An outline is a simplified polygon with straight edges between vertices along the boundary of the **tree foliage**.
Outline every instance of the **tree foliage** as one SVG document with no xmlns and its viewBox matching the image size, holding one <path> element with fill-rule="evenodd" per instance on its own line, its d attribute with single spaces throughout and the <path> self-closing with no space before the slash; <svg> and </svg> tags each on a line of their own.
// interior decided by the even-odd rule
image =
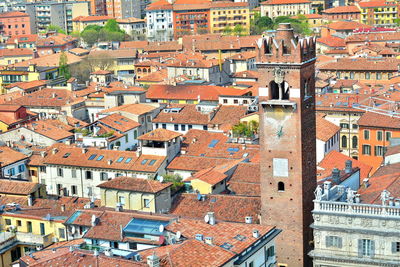
<svg viewBox="0 0 400 267">
<path fill-rule="evenodd" d="M 58 33 L 66 34 L 65 30 L 64 30 L 59 26 L 50 24 L 46 29 L 47 33 L 48 32 L 54 31 Z"/>
<path fill-rule="evenodd" d="M 164 182 L 171 182 L 173 184 L 171 188 L 171 191 L 174 192 L 178 191 L 184 184 L 182 181 L 182 177 L 180 175 L 176 174 L 167 174 L 163 175 Z"/>
<path fill-rule="evenodd" d="M 254 136 L 254 134 L 258 133 L 259 125 L 260 124 L 256 121 L 253 120 L 248 123 L 240 123 L 232 127 L 232 131 L 234 136 L 237 137 L 246 137 L 250 138 Z"/>
<path fill-rule="evenodd" d="M 67 56 L 65 52 L 62 52 L 60 56 L 59 63 L 59 76 L 61 76 L 68 80 L 71 76 L 70 70 L 68 64 L 68 60 Z"/>
<path fill-rule="evenodd" d="M 278 27 L 280 23 L 291 23 L 293 28 L 296 33 L 304 35 L 308 35 L 313 34 L 309 26 L 307 19 L 304 15 L 298 15 L 297 18 L 292 18 L 288 16 L 279 16 L 274 19 L 265 16 L 261 16 L 260 13 L 255 13 L 254 18 L 251 22 L 251 34 L 261 34 L 265 31 L 270 30 L 274 30 Z"/>
<path fill-rule="evenodd" d="M 115 19 L 111 19 L 107 21 L 107 22 L 104 26 L 94 25 L 90 25 L 88 26 L 82 31 L 81 36 L 84 42 L 91 46 L 100 41 L 123 41 L 125 38 L 126 33 L 122 30 L 121 30 L 118 24 Z"/>
<path fill-rule="evenodd" d="M 114 64 L 114 60 L 113 59 L 106 51 L 98 53 L 92 54 L 87 57 L 77 64 L 74 64 L 71 68 L 71 72 L 72 76 L 79 80 L 80 82 L 84 82 L 88 80 L 89 80 L 90 74 L 90 73 L 95 71 L 98 70 L 110 70 Z"/>
</svg>

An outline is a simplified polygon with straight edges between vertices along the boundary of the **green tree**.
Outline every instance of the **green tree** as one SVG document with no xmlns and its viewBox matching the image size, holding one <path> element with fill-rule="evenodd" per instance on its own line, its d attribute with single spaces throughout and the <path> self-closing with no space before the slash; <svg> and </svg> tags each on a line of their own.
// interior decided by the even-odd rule
<svg viewBox="0 0 400 267">
<path fill-rule="evenodd" d="M 230 35 L 232 32 L 232 28 L 228 26 L 226 26 L 223 30 L 223 34 L 226 35 Z"/>
<path fill-rule="evenodd" d="M 235 25 L 235 26 L 233 30 L 234 35 L 238 35 L 240 36 L 242 35 L 244 31 L 244 27 L 240 24 L 239 24 Z"/>
<path fill-rule="evenodd" d="M 164 182 L 171 182 L 173 184 L 171 188 L 171 191 L 174 192 L 178 191 L 184 184 L 182 181 L 182 177 L 180 175 L 176 174 L 167 174 L 163 175 Z"/>
<path fill-rule="evenodd" d="M 46 29 L 47 32 L 54 31 L 59 33 L 66 34 L 65 30 L 64 30 L 59 26 L 50 24 Z"/>
<path fill-rule="evenodd" d="M 123 30 L 121 30 L 116 20 L 114 19 L 110 19 L 110 21 L 109 19 L 105 25 L 104 25 L 103 29 L 110 32 L 119 32 L 123 33 Z"/>
<path fill-rule="evenodd" d="M 90 46 L 93 46 L 97 41 L 98 43 L 99 37 L 99 31 L 97 31 L 93 29 L 90 29 L 86 30 L 86 29 L 81 33 L 81 37 L 85 43 L 86 43 Z"/>
<path fill-rule="evenodd" d="M 232 131 L 234 136 L 237 137 L 248 137 L 250 138 L 254 136 L 254 134 L 258 133 L 259 127 L 259 123 L 256 121 L 253 120 L 248 123 L 240 123 L 232 127 Z"/>
<path fill-rule="evenodd" d="M 60 56 L 59 63 L 59 76 L 61 76 L 68 80 L 71 76 L 68 64 L 68 60 L 67 56 L 65 52 L 62 52 Z"/>
</svg>

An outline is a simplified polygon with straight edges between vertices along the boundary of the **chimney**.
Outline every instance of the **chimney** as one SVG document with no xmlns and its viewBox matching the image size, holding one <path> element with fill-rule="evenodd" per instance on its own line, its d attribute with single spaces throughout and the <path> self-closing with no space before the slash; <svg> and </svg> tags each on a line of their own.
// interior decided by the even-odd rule
<svg viewBox="0 0 400 267">
<path fill-rule="evenodd" d="M 57 148 L 53 148 L 52 151 L 52 153 L 53 155 L 57 153 L 58 151 L 58 149 Z"/>
<path fill-rule="evenodd" d="M 350 160 L 346 160 L 345 165 L 345 173 L 348 174 L 352 172 L 352 161 Z"/>
<path fill-rule="evenodd" d="M 111 159 L 107 161 L 108 165 L 111 165 L 112 164 L 112 160 Z"/>
<path fill-rule="evenodd" d="M 369 178 L 364 178 L 363 180 L 363 184 L 364 188 L 368 188 L 369 186 Z"/>
<path fill-rule="evenodd" d="M 246 216 L 245 219 L 245 223 L 248 224 L 252 224 L 252 217 L 250 216 Z"/>
<path fill-rule="evenodd" d="M 336 183 L 336 184 L 340 184 L 340 170 L 338 168 L 334 168 L 332 171 L 332 181 Z"/>
<path fill-rule="evenodd" d="M 65 212 L 66 208 L 65 204 L 62 204 L 61 207 L 61 211 L 64 212 Z"/>
<path fill-rule="evenodd" d="M 96 226 L 97 224 L 97 217 L 93 214 L 91 218 L 91 224 L 92 226 Z"/>
<path fill-rule="evenodd" d="M 326 195 L 326 200 L 329 200 L 329 193 L 331 186 L 331 181 L 325 181 L 324 184 L 324 195 Z"/>
<path fill-rule="evenodd" d="M 87 148 L 82 148 L 82 154 L 85 154 L 87 152 Z"/>
<path fill-rule="evenodd" d="M 205 243 L 209 245 L 213 245 L 214 244 L 213 241 L 213 237 L 205 237 Z"/>
<path fill-rule="evenodd" d="M 207 215 L 209 219 L 209 224 L 211 225 L 215 225 L 216 223 L 215 217 L 215 213 L 213 212 L 208 212 Z"/>
<path fill-rule="evenodd" d="M 33 199 L 31 195 L 29 195 L 28 198 L 28 206 L 32 206 L 33 204 Z"/>
<path fill-rule="evenodd" d="M 57 94 L 56 93 L 52 93 L 52 98 L 56 98 L 57 96 Z"/>
<path fill-rule="evenodd" d="M 150 267 L 159 267 L 160 265 L 160 259 L 157 255 L 156 256 L 154 252 L 153 254 L 147 257 L 147 265 Z"/>
<path fill-rule="evenodd" d="M 47 155 L 47 153 L 45 151 L 41 151 L 40 154 L 42 158 L 46 157 Z"/>
<path fill-rule="evenodd" d="M 260 236 L 259 231 L 255 229 L 255 231 L 254 229 L 252 234 L 254 238 L 259 238 Z"/>
</svg>

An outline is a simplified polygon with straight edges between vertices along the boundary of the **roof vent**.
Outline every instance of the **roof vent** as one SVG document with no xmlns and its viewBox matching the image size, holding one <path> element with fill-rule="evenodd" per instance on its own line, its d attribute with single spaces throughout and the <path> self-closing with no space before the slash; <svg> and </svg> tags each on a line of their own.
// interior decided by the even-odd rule
<svg viewBox="0 0 400 267">
<path fill-rule="evenodd" d="M 213 212 L 208 212 L 206 216 L 208 216 L 208 223 L 211 225 L 215 225 L 216 223 L 215 217 L 215 213 Z"/>
<path fill-rule="evenodd" d="M 260 236 L 259 232 L 256 228 L 254 231 L 253 229 L 253 234 L 252 234 L 254 238 L 259 238 Z"/>
<path fill-rule="evenodd" d="M 203 235 L 201 234 L 196 234 L 195 237 L 195 239 L 199 241 L 203 241 Z"/>
<path fill-rule="evenodd" d="M 160 265 L 160 259 L 157 255 L 156 256 L 154 252 L 153 254 L 147 257 L 147 264 L 151 267 L 159 267 Z"/>
<path fill-rule="evenodd" d="M 82 148 L 82 154 L 85 154 L 87 152 L 87 148 Z"/>
<path fill-rule="evenodd" d="M 211 245 L 213 245 L 214 244 L 213 239 L 213 237 L 205 237 L 205 243 Z"/>
<path fill-rule="evenodd" d="M 57 148 L 53 148 L 52 150 L 52 154 L 56 154 L 58 151 L 58 149 Z"/>
<path fill-rule="evenodd" d="M 112 164 L 112 160 L 111 159 L 107 161 L 108 165 L 111 165 Z"/>
<path fill-rule="evenodd" d="M 245 219 L 245 223 L 248 224 L 252 224 L 252 220 L 253 221 L 251 216 L 246 216 Z"/>
</svg>

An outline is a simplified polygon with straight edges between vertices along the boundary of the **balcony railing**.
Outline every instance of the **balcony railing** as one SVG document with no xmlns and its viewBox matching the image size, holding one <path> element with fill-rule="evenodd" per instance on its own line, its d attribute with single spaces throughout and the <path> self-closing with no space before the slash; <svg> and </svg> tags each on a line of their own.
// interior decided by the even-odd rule
<svg viewBox="0 0 400 267">
<path fill-rule="evenodd" d="M 392 217 L 396 217 L 400 218 L 400 206 L 387 206 L 370 204 L 352 203 L 343 202 L 323 201 L 314 200 L 314 212 L 321 212 L 332 213 L 339 214 L 337 213 L 350 214 L 355 214 L 362 215 L 375 216 L 379 217 L 381 216 Z"/>
</svg>

